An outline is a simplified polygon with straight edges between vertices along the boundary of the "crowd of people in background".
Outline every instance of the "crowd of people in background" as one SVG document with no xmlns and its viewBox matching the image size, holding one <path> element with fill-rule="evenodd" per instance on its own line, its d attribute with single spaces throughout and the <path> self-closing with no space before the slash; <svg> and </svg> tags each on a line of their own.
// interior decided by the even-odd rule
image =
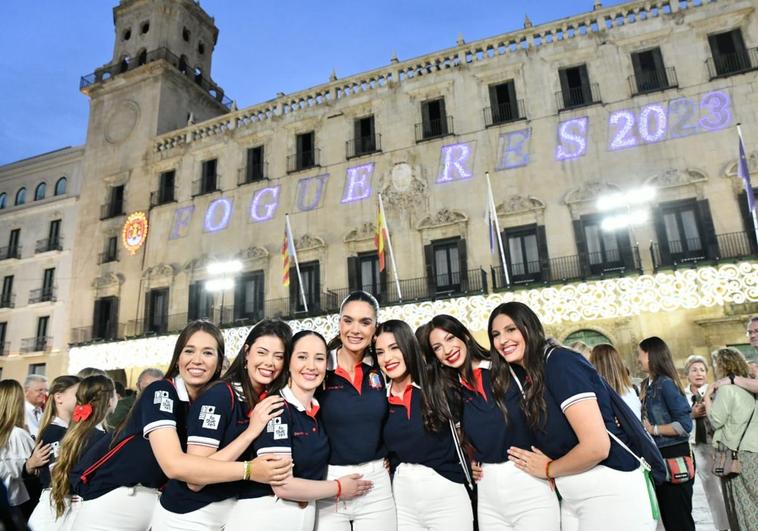
<svg viewBox="0 0 758 531">
<path fill-rule="evenodd" d="M 735 349 L 719 348 L 711 357 L 689 356 L 684 367 L 684 385 L 666 341 L 654 335 L 639 342 L 636 355 L 644 380 L 634 380 L 621 352 L 609 344 L 563 346 L 547 337 L 538 316 L 522 302 L 506 302 L 493 309 L 486 326 L 489 343 L 485 348 L 457 317 L 441 314 L 414 330 L 402 320 L 378 321 L 379 305 L 372 295 L 358 290 L 341 303 L 337 336 L 328 340 L 317 329 L 294 332 L 283 321 L 263 320 L 255 325 L 229 364 L 221 331 L 209 321 L 192 321 L 179 335 L 166 373 L 152 367 L 139 374 L 134 392 L 95 367 L 48 381 L 33 374 L 23 383 L 0 380 L 0 471 L 2 475 L 0 523 L 7 529 L 58 530 L 225 530 L 259 529 L 267 531 L 566 530 L 695 530 L 692 502 L 694 481 L 701 481 L 716 529 L 758 530 L 758 431 L 756 366 Z M 657 477 L 642 453 L 646 441 L 667 471 Z M 758 316 L 747 322 L 750 345 L 758 351 Z"/>
</svg>

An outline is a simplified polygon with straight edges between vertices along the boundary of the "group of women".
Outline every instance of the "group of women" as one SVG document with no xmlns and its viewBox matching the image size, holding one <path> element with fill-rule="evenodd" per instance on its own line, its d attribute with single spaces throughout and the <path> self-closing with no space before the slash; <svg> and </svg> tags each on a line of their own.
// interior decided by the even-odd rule
<svg viewBox="0 0 758 531">
<path fill-rule="evenodd" d="M 630 440 L 614 419 L 609 387 L 585 357 L 548 341 L 536 313 L 519 301 L 497 305 L 488 319 L 489 350 L 481 346 L 458 318 L 440 314 L 414 331 L 399 319 L 378 323 L 378 304 L 372 295 L 360 291 L 350 294 L 341 305 L 338 336 L 328 342 L 315 330 L 294 333 L 282 321 L 264 320 L 253 327 L 229 369 L 221 375 L 225 340 L 217 327 L 206 321 L 193 321 L 179 335 L 166 377 L 143 390 L 123 425 L 110 437 L 97 431 L 113 402 L 113 389 L 106 376 L 60 377 L 52 385 L 48 421 L 41 433 L 42 441 L 55 442 L 53 477 L 30 522 L 33 529 L 122 530 L 227 529 L 363 531 L 474 529 L 475 514 L 479 530 L 595 530 L 654 529 L 654 496 L 648 488 L 638 457 L 618 443 Z M 678 430 L 657 424 L 661 437 Z M 471 464 L 476 472 L 476 488 L 470 478 Z"/>
</svg>

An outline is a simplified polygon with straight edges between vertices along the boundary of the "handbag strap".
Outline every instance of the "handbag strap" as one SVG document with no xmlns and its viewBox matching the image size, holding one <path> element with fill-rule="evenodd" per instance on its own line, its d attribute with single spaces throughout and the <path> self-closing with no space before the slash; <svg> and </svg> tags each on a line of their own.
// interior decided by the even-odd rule
<svg viewBox="0 0 758 531">
<path fill-rule="evenodd" d="M 464 476 L 470 490 L 473 490 L 473 484 L 470 472 L 466 463 L 465 457 L 455 425 L 451 419 L 449 419 L 449 424 L 454 443 L 461 467 L 464 473 Z"/>
<path fill-rule="evenodd" d="M 756 405 L 754 401 L 753 411 L 752 411 L 747 423 L 738 443 L 736 450 L 739 451 L 739 448 L 742 442 L 751 422 L 755 411 Z M 758 398 L 755 400 L 758 401 Z"/>
</svg>

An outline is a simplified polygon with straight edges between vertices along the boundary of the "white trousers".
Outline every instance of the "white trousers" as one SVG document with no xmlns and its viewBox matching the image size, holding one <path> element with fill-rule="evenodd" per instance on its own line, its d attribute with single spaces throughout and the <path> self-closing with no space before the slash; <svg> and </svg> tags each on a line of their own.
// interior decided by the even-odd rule
<svg viewBox="0 0 758 531">
<path fill-rule="evenodd" d="M 384 463 L 381 459 L 362 464 L 343 466 L 329 465 L 326 479 L 333 480 L 346 475 L 355 473 L 362 474 L 364 480 L 369 480 L 373 482 L 373 488 L 366 494 L 348 501 L 340 500 L 338 504 L 335 498 L 329 498 L 317 501 L 316 531 L 379 531 L 396 531 L 397 527 L 396 511 L 388 472 L 384 467 Z"/>
<path fill-rule="evenodd" d="M 225 500 L 211 503 L 197 510 L 182 514 L 169 511 L 158 502 L 155 507 L 150 526 L 153 531 L 223 531 L 229 513 L 234 506 L 235 498 L 230 498 Z M 257 521 L 253 518 L 248 525 Z"/>
<path fill-rule="evenodd" d="M 56 518 L 55 511 L 51 503 L 51 488 L 42 490 L 38 503 L 29 519 L 28 524 L 29 528 L 35 531 L 69 531 L 73 529 L 73 521 L 76 516 L 72 513 L 80 508 L 81 502 L 77 502 L 72 505 L 69 501 L 66 511 L 60 518 Z"/>
<path fill-rule="evenodd" d="M 134 487 L 120 487 L 92 500 L 82 501 L 78 510 L 75 510 L 72 529 L 79 531 L 146 531 L 149 527 L 153 512 L 159 496 L 159 490 L 138 485 Z"/>
<path fill-rule="evenodd" d="M 228 518 L 225 531 L 248 531 L 253 529 L 271 531 L 313 531 L 315 523 L 315 502 L 311 502 L 302 508 L 298 503 L 273 496 L 264 496 L 257 498 L 237 500 Z"/>
<path fill-rule="evenodd" d="M 437 473 L 431 468 L 422 465 L 402 463 L 396 469 L 393 480 L 393 492 L 397 511 L 398 531 L 473 531 L 473 514 L 471 501 L 464 485 L 453 482 Z"/>
<path fill-rule="evenodd" d="M 551 490 L 547 481 L 535 477 L 517 468 L 514 463 L 509 461 L 502 463 L 483 463 L 482 468 L 482 478 L 478 483 L 478 524 L 480 531 L 560 531 L 560 510 L 557 495 Z"/>
<path fill-rule="evenodd" d="M 722 493 L 720 479 L 712 473 L 713 461 L 713 448 L 710 444 L 701 443 L 691 445 L 695 454 L 697 478 L 701 481 L 701 485 L 704 490 L 713 521 L 715 529 L 720 530 L 724 530 L 729 529 L 729 523 L 726 511 L 724 497 Z"/>
<path fill-rule="evenodd" d="M 562 497 L 561 508 L 562 531 L 606 531 L 611 528 L 615 531 L 638 531 L 655 529 L 657 523 L 652 517 L 652 510 L 643 472 L 639 469 L 627 472 L 619 471 L 602 465 L 598 465 L 588 471 L 573 475 L 556 478 L 557 487 Z"/>
</svg>

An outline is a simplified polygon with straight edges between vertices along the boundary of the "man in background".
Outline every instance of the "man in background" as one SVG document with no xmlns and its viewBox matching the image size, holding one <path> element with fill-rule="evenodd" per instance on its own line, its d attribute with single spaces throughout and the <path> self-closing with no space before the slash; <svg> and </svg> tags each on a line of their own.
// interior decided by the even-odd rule
<svg viewBox="0 0 758 531">
<path fill-rule="evenodd" d="M 25 399 L 25 419 L 28 431 L 36 439 L 39 429 L 39 425 L 47 398 L 48 394 L 48 385 L 47 378 L 41 375 L 31 374 L 26 379 L 24 383 Z"/>
<path fill-rule="evenodd" d="M 147 368 L 140 373 L 136 383 L 137 393 L 128 393 L 123 387 L 123 385 L 117 384 L 117 392 L 120 397 L 114 412 L 106 418 L 106 424 L 108 431 L 115 431 L 126 417 L 131 409 L 139 394 L 148 386 L 155 381 L 162 379 L 164 374 L 160 369 L 154 368 Z"/>
</svg>

